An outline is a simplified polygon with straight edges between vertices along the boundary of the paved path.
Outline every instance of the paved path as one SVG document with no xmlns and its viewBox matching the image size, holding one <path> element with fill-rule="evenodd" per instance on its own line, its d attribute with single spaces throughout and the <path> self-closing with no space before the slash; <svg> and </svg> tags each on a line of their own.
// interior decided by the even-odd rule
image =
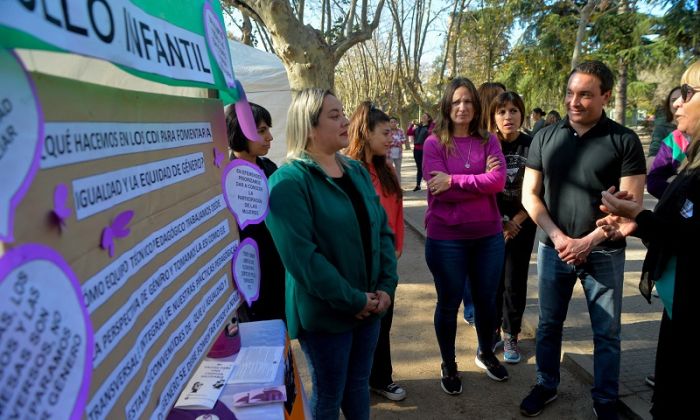
<svg viewBox="0 0 700 420">
<path fill-rule="evenodd" d="M 646 249 L 638 239 L 632 237 L 628 242 L 626 260 L 622 315 L 622 356 L 620 380 L 620 399 L 624 410 L 633 418 L 650 419 L 649 410 L 652 391 L 644 382 L 645 376 L 653 372 L 655 356 L 662 306 L 658 299 L 654 299 L 650 306 L 640 294 L 637 286 Z M 585 381 L 592 383 L 593 367 L 592 359 L 593 341 L 587 307 L 581 288 L 575 287 L 564 330 L 564 341 L 563 350 L 565 362 L 569 362 Z M 402 169 L 402 183 L 404 190 L 404 208 L 406 225 L 425 237 L 424 216 L 427 205 L 426 198 L 426 186 L 424 181 L 419 192 L 410 191 L 415 185 L 415 165 L 411 151 L 404 151 Z M 523 323 L 523 332 L 530 336 L 534 336 L 538 320 L 538 295 L 535 253 L 533 253 L 530 268 L 530 276 L 528 284 L 528 300 Z M 653 198 L 645 197 L 647 209 L 653 207 Z"/>
</svg>

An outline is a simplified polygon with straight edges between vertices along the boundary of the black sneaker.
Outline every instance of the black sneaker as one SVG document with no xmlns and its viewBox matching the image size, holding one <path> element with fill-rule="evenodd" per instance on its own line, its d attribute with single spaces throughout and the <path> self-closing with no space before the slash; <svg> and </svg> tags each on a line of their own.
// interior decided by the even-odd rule
<svg viewBox="0 0 700 420">
<path fill-rule="evenodd" d="M 415 191 L 420 191 L 421 189 L 420 185 L 418 185 L 412 190 Z"/>
<path fill-rule="evenodd" d="M 645 383 L 649 386 L 653 388 L 655 388 L 655 375 L 651 374 L 653 375 L 650 375 L 646 376 L 645 381 Z"/>
<path fill-rule="evenodd" d="M 406 391 L 400 386 L 393 382 L 388 385 L 384 387 L 379 388 L 371 387 L 370 389 L 374 392 L 385 397 L 386 398 L 393 401 L 403 401 L 406 397 Z"/>
<path fill-rule="evenodd" d="M 508 379 L 508 373 L 506 369 L 500 363 L 493 353 L 488 355 L 477 353 L 475 360 L 476 365 L 481 369 L 485 369 L 488 376 L 492 379 L 496 381 L 503 381 Z"/>
<path fill-rule="evenodd" d="M 441 386 L 444 392 L 450 395 L 457 395 L 462 393 L 462 385 L 460 377 L 458 372 L 456 363 L 455 362 L 447 364 L 442 362 L 441 369 Z"/>
<path fill-rule="evenodd" d="M 520 411 L 524 416 L 531 417 L 539 415 L 544 409 L 545 405 L 553 401 L 557 398 L 557 393 L 556 389 L 549 389 L 544 387 L 543 385 L 537 384 L 531 390 L 527 397 L 524 398 L 520 405 Z"/>
<path fill-rule="evenodd" d="M 594 401 L 594 405 L 593 409 L 594 413 L 598 419 L 605 420 L 618 420 L 618 416 L 615 402 L 610 402 L 606 403 L 598 402 Z"/>
</svg>

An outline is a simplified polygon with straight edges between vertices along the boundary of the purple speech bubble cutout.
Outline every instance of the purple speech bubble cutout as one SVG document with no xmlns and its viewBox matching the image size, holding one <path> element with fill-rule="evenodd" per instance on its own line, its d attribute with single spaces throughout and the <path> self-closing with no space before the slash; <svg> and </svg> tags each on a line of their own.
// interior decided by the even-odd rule
<svg viewBox="0 0 700 420">
<path fill-rule="evenodd" d="M 209 2 L 205 0 L 202 13 L 206 38 L 209 49 L 224 77 L 226 84 L 230 88 L 235 86 L 235 80 L 233 72 L 231 57 L 225 30 L 217 15 Z"/>
<path fill-rule="evenodd" d="M 244 90 L 239 80 L 236 79 L 235 84 L 239 94 L 239 100 L 234 105 L 239 124 L 243 133 L 248 140 L 255 141 L 263 140 L 257 132 L 257 125 L 253 116 L 251 108 Z"/>
<path fill-rule="evenodd" d="M 85 328 L 85 359 L 83 365 L 82 381 L 70 416 L 70 420 L 77 420 L 82 419 L 89 392 L 92 370 L 92 364 L 94 345 L 93 327 L 86 307 L 80 284 L 76 275 L 60 254 L 45 245 L 37 244 L 24 244 L 7 252 L 0 260 L 0 287 L 9 276 L 18 268 L 34 261 L 41 261 L 51 263 L 60 269 L 69 280 L 80 308 Z M 42 279 L 47 283 L 41 288 L 42 292 L 52 291 L 52 283 L 58 280 L 54 277 L 49 279 Z M 72 308 L 72 305 L 61 305 L 62 308 Z M 65 295 L 60 297 L 65 299 Z"/>
<path fill-rule="evenodd" d="M 114 252 L 114 239 L 127 237 L 130 233 L 130 228 L 127 227 L 134 215 L 134 210 L 127 210 L 117 215 L 111 223 L 103 229 L 101 236 L 101 248 L 108 250 L 109 256 L 113 258 Z"/>
<path fill-rule="evenodd" d="M 213 159 L 214 165 L 218 168 L 220 168 L 225 156 L 224 153 L 220 152 L 218 148 L 214 147 L 213 149 L 214 161 Z"/>
<path fill-rule="evenodd" d="M 13 231 L 15 210 L 17 208 L 29 189 L 39 167 L 44 140 L 44 117 L 43 113 L 36 89 L 36 87 L 19 57 L 13 51 L 9 51 L 16 61 L 21 70 L 25 76 L 33 97 L 37 115 L 37 139 L 32 162 L 18 189 L 14 193 L 10 199 L 8 211 L 7 226 L 3 227 L 6 233 L 4 236 L 0 230 L 0 241 L 7 242 L 13 242 L 14 238 Z"/>
<path fill-rule="evenodd" d="M 241 159 L 235 159 L 228 164 L 224 169 L 222 173 L 221 180 L 223 195 L 227 206 L 236 219 L 239 226 L 243 229 L 250 224 L 257 224 L 264 221 L 269 211 L 269 190 L 266 176 L 260 167 L 251 163 Z M 264 195 L 266 200 L 264 212 L 258 218 L 249 219 L 240 214 L 237 207 L 238 202 L 235 198 L 235 174 L 228 175 L 235 169 L 242 166 L 249 168 L 256 172 L 263 179 Z M 230 181 L 230 188 L 227 187 L 228 181 Z"/>
<path fill-rule="evenodd" d="M 241 242 L 234 252 L 231 264 L 231 268 L 238 292 L 242 295 L 248 304 L 248 306 L 251 306 L 253 302 L 257 300 L 259 296 L 261 276 L 260 267 L 259 249 L 256 241 L 251 238 L 246 238 Z M 253 247 L 256 257 L 255 261 L 256 263 L 256 276 L 257 286 L 253 296 L 248 296 L 248 292 L 243 279 L 239 279 L 236 273 L 236 262 L 241 251 L 248 246 Z"/>
<path fill-rule="evenodd" d="M 55 219 L 58 223 L 62 230 L 66 225 L 66 219 L 71 216 L 72 211 L 71 207 L 67 205 L 68 201 L 68 188 L 66 184 L 60 183 L 54 187 L 54 192 L 53 196 L 54 200 L 54 207 L 53 212 Z"/>
</svg>

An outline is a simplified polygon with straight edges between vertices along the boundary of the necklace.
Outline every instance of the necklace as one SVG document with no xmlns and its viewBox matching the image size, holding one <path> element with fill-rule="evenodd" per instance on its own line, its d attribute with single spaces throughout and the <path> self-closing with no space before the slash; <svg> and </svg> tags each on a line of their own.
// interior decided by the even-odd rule
<svg viewBox="0 0 700 420">
<path fill-rule="evenodd" d="M 458 146 L 455 141 L 455 147 L 460 158 L 464 161 L 465 161 L 464 167 L 468 169 L 471 167 L 470 161 L 470 157 L 472 148 L 473 141 L 469 140 L 469 147 L 467 159 L 464 159 L 464 158 Z"/>
</svg>

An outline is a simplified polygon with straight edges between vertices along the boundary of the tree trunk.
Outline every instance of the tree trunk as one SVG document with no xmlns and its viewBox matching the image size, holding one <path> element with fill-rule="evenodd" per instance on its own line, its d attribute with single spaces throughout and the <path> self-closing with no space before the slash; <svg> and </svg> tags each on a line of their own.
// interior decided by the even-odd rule
<svg viewBox="0 0 700 420">
<path fill-rule="evenodd" d="M 372 20 L 367 17 L 367 4 L 363 0 L 360 28 L 336 38 L 332 45 L 324 37 L 331 38 L 332 12 L 330 0 L 324 0 L 321 12 L 322 30 L 317 30 L 309 25 L 303 25 L 297 15 L 303 14 L 303 8 L 294 13 L 288 0 L 224 0 L 225 4 L 247 12 L 266 27 L 272 40 L 275 53 L 282 61 L 287 71 L 291 89 L 296 90 L 313 87 L 329 89 L 333 89 L 335 68 L 340 58 L 352 45 L 371 39 L 373 31 L 378 27 L 384 0 L 378 0 Z"/>
<path fill-rule="evenodd" d="M 627 102 L 627 83 L 628 65 L 621 57 L 618 61 L 618 69 L 617 82 L 615 94 L 615 121 L 623 125 L 625 124 L 625 114 Z"/>
<path fill-rule="evenodd" d="M 586 5 L 581 9 L 579 23 L 577 31 L 575 44 L 574 46 L 574 50 L 572 54 L 571 69 L 573 69 L 579 62 L 581 53 L 582 45 L 586 30 L 586 28 L 590 20 L 590 18 L 595 7 L 598 2 L 595 0 L 588 0 Z"/>
<path fill-rule="evenodd" d="M 252 38 L 252 25 L 249 13 L 241 12 L 243 18 L 243 22 L 241 27 L 242 37 L 241 42 L 244 44 L 253 47 Z"/>
<path fill-rule="evenodd" d="M 625 116 L 627 101 L 627 88 L 628 64 L 624 57 L 618 57 L 617 84 L 615 90 L 615 121 L 625 126 L 626 114 Z M 630 12 L 628 0 L 622 0 L 618 9 L 618 14 L 624 14 Z"/>
</svg>

